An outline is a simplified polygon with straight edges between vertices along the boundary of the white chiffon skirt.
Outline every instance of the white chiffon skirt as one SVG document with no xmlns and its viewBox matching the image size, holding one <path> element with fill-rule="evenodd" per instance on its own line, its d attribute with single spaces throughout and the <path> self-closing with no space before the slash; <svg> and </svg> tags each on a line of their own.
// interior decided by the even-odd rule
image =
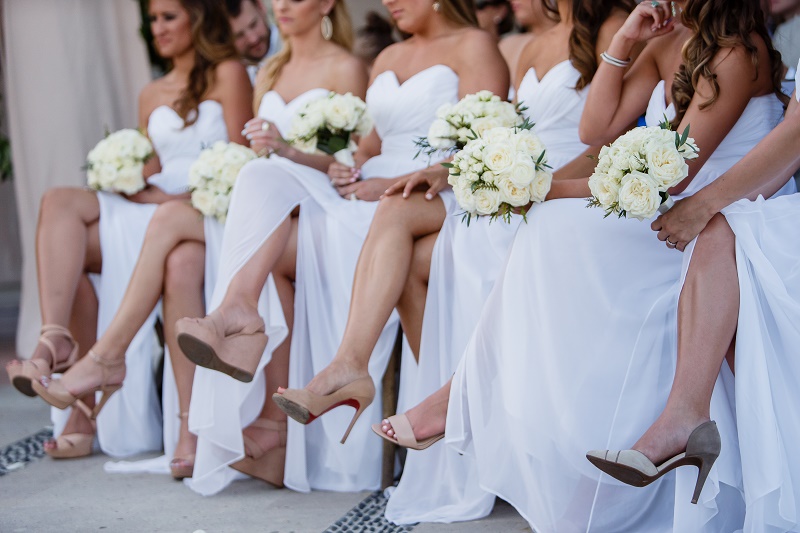
<svg viewBox="0 0 800 533">
<path fill-rule="evenodd" d="M 232 278 L 294 208 L 300 206 L 295 294 L 295 315 L 290 356 L 289 387 L 303 388 L 312 377 L 330 362 L 340 343 L 347 317 L 355 265 L 377 204 L 343 200 L 330 185 L 327 175 L 279 157 L 251 161 L 242 170 L 235 186 L 224 234 L 218 278 L 209 311 L 219 305 Z M 376 400 L 362 415 L 344 446 L 339 443 L 353 413 L 350 408 L 338 408 L 306 426 L 288 421 L 285 485 L 297 491 L 322 490 L 349 491 L 376 489 L 380 483 L 381 442 L 370 433 L 369 426 L 381 420 L 381 382 L 397 331 L 397 320 L 393 314 L 374 350 L 369 369 L 376 386 Z M 245 456 L 241 432 L 259 413 L 264 401 L 273 391 L 265 391 L 262 368 L 270 361 L 272 351 L 286 339 L 287 329 L 271 277 L 259 303 L 259 311 L 267 323 L 269 340 L 254 381 L 248 384 L 238 382 L 223 374 L 203 369 L 196 374 L 189 425 L 199 439 L 194 479 L 187 483 L 196 491 L 209 494 L 219 491 L 238 475 L 226 466 Z M 382 165 L 373 164 L 373 169 L 387 171 L 389 160 Z M 369 161 L 361 170 L 366 177 L 370 175 Z"/>
<path fill-rule="evenodd" d="M 800 396 L 797 385 L 800 374 L 800 359 L 796 356 L 800 343 L 800 245 L 797 236 L 800 219 L 800 195 L 796 194 L 768 200 L 740 201 L 722 211 L 736 236 L 736 251 L 740 296 L 740 307 L 736 346 L 736 412 L 746 506 L 744 531 L 771 533 L 800 530 L 800 463 L 795 450 L 800 439 Z"/>
</svg>

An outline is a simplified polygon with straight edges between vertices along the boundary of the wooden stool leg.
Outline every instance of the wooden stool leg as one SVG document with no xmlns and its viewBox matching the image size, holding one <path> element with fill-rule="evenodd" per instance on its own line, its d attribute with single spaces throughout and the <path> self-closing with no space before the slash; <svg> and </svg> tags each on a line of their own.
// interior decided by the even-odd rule
<svg viewBox="0 0 800 533">
<path fill-rule="evenodd" d="M 398 390 L 397 383 L 399 375 L 403 341 L 403 333 L 401 328 L 398 328 L 398 333 L 394 348 L 385 373 L 382 380 L 382 391 L 383 419 L 388 418 L 396 413 L 398 394 Z M 382 480 L 381 485 L 383 489 L 393 484 L 394 479 L 394 469 L 396 445 L 382 438 L 383 442 L 382 471 Z"/>
</svg>

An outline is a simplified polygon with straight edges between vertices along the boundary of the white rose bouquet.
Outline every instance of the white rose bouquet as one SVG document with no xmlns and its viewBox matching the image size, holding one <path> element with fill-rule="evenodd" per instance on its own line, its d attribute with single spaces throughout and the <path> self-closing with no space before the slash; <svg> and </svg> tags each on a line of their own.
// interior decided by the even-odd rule
<svg viewBox="0 0 800 533">
<path fill-rule="evenodd" d="M 352 154 L 357 148 L 352 135 L 364 136 L 369 133 L 373 126 L 364 101 L 350 93 L 342 94 L 331 92 L 325 97 L 311 101 L 303 107 L 295 119 L 286 141 L 301 151 L 307 153 L 322 152 L 333 156 L 340 162 L 349 166 L 354 166 Z"/>
<path fill-rule="evenodd" d="M 641 220 L 649 219 L 657 212 L 666 212 L 674 203 L 666 191 L 688 177 L 688 166 L 686 161 L 697 157 L 698 149 L 693 139 L 689 137 L 688 125 L 682 134 L 671 131 L 669 123 L 665 122 L 661 127 L 638 127 L 624 134 L 609 146 L 604 146 L 599 153 L 598 163 L 588 183 L 592 194 L 588 207 L 602 207 L 606 212 L 605 217 L 615 213 L 620 217 L 632 217 Z"/>
<path fill-rule="evenodd" d="M 209 148 L 204 149 L 189 169 L 189 188 L 191 192 L 191 201 L 193 206 L 204 215 L 216 217 L 220 222 L 225 223 L 232 189 L 241 168 L 249 161 L 257 157 L 254 151 L 247 147 L 232 142 L 218 141 Z"/>
<path fill-rule="evenodd" d="M 415 143 L 419 150 L 415 157 L 423 153 L 429 156 L 439 151 L 460 150 L 471 140 L 479 137 L 483 132 L 496 127 L 520 127 L 527 122 L 521 114 L 526 108 L 506 102 L 490 91 L 486 90 L 473 94 L 467 95 L 454 105 L 446 104 L 437 109 L 436 118 L 431 125 L 427 137 L 418 138 Z"/>
<path fill-rule="evenodd" d="M 498 127 L 484 131 L 480 137 L 467 142 L 463 149 L 456 153 L 451 163 L 443 163 L 449 170 L 448 182 L 453 188 L 458 203 L 464 210 L 464 219 L 468 224 L 473 216 L 490 216 L 492 220 L 500 218 L 509 223 L 514 209 L 523 207 L 532 202 L 543 202 L 550 189 L 552 176 L 546 163 L 545 148 L 538 137 L 527 128 Z"/>
<path fill-rule="evenodd" d="M 85 167 L 87 171 L 88 185 L 92 189 L 131 195 L 145 188 L 146 184 L 143 174 L 144 163 L 153 155 L 153 146 L 147 137 L 137 130 L 133 129 L 123 129 L 108 135 L 95 146 L 88 154 Z"/>
</svg>

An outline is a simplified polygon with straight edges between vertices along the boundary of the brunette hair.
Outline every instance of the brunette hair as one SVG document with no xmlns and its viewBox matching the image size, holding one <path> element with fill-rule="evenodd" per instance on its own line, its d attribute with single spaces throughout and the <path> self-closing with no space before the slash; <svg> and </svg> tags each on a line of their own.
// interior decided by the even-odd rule
<svg viewBox="0 0 800 533">
<path fill-rule="evenodd" d="M 719 96 L 720 88 L 712 68 L 712 61 L 721 49 L 742 46 L 749 53 L 754 71 L 753 80 L 757 79 L 759 71 L 758 46 L 752 34 L 758 35 L 763 41 L 767 49 L 771 68 L 771 80 L 773 89 L 777 95 L 781 95 L 780 88 L 782 69 L 780 54 L 775 50 L 767 30 L 765 18 L 759 0 L 738 0 L 734 2 L 719 0 L 687 0 L 682 13 L 682 23 L 693 32 L 693 36 L 683 45 L 682 55 L 683 61 L 673 81 L 672 88 L 672 97 L 676 112 L 675 124 L 679 123 L 689 106 L 701 76 L 711 85 L 712 95 L 699 105 L 702 110 L 714 104 Z"/>
<path fill-rule="evenodd" d="M 573 28 L 569 37 L 569 59 L 580 75 L 575 88 L 579 90 L 589 85 L 599 66 L 597 58 L 597 39 L 602 26 L 616 8 L 629 14 L 637 4 L 632 0 L 572 0 L 572 16 Z M 554 0 L 545 0 L 543 4 L 546 12 L 550 18 L 560 21 L 561 16 Z"/>
<path fill-rule="evenodd" d="M 227 60 L 236 59 L 238 55 L 234 44 L 233 35 L 224 5 L 217 0 L 180 0 L 183 6 L 189 14 L 191 25 L 191 34 L 195 57 L 194 66 L 190 72 L 187 85 L 174 103 L 176 112 L 184 121 L 184 126 L 191 126 L 197 119 L 197 111 L 200 103 L 213 84 L 217 65 Z"/>
<path fill-rule="evenodd" d="M 254 6 L 259 7 L 257 4 L 260 0 L 225 0 L 226 9 L 230 17 L 237 17 L 241 14 L 243 2 L 251 2 Z"/>
<path fill-rule="evenodd" d="M 269 59 L 264 66 L 265 75 L 256 88 L 254 94 L 254 109 L 256 114 L 263 97 L 275 84 L 283 68 L 291 58 L 291 43 L 289 39 L 284 38 L 281 50 Z M 347 9 L 343 0 L 335 0 L 333 7 L 328 14 L 332 24 L 333 30 L 330 40 L 348 51 L 352 51 L 353 43 L 353 33 L 351 20 Z"/>
<path fill-rule="evenodd" d="M 436 0 L 440 6 L 439 13 L 448 20 L 459 26 L 478 27 L 478 22 L 474 0 Z"/>
</svg>

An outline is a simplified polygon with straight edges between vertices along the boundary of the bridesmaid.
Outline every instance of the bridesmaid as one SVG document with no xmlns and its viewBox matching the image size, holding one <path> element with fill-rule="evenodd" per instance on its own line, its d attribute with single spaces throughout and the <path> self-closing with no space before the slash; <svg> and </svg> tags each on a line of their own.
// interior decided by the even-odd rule
<svg viewBox="0 0 800 533">
<path fill-rule="evenodd" d="M 481 485 L 512 502 L 536 530 L 732 531 L 741 528 L 743 513 L 736 449 L 723 449 L 697 508 L 689 504 L 697 479 L 668 476 L 648 491 L 638 491 L 602 476 L 584 460 L 585 443 L 607 442 L 612 446 L 633 442 L 657 415 L 671 385 L 674 368 L 672 358 L 653 356 L 671 342 L 665 327 L 675 313 L 682 267 L 680 255 L 656 244 L 647 225 L 635 220 L 604 218 L 601 209 L 586 209 L 587 179 L 554 181 L 550 200 L 533 208 L 518 232 L 502 276 L 494 287 L 453 381 L 447 418 L 447 441 L 477 458 Z M 679 198 L 693 194 L 716 179 L 764 137 L 780 119 L 780 65 L 770 43 L 758 1 L 688 0 L 674 3 L 653 1 L 639 4 L 611 42 L 592 84 L 581 122 L 581 139 L 594 144 L 607 143 L 645 111 L 648 125 L 656 126 L 666 114 L 681 132 L 689 125 L 701 152 L 689 167 L 689 177 L 670 192 Z M 729 407 L 722 404 L 718 424 L 724 434 L 734 429 Z M 650 41 L 627 73 L 621 68 L 638 42 Z"/>
<path fill-rule="evenodd" d="M 552 166 L 557 180 L 589 175 L 594 164 L 589 156 L 599 151 L 581 143 L 578 129 L 589 85 L 600 61 L 600 55 L 633 8 L 633 4 L 615 0 L 559 0 L 554 18 L 561 18 L 558 25 L 532 38 L 521 56 L 516 78 L 521 80 L 517 94 L 546 149 L 548 164 Z M 456 369 L 493 284 L 501 272 L 521 217 L 516 215 L 511 224 L 480 218 L 468 226 L 457 216 L 446 217 L 433 251 L 424 310 L 417 377 L 406 400 L 411 405 L 416 404 L 448 382 Z M 467 520 L 485 516 L 492 508 L 495 496 L 480 488 L 474 463 L 440 443 L 423 453 L 409 452 L 398 488 L 392 493 L 386 508 L 386 517 L 396 523 Z M 395 442 L 414 442 L 414 432 L 423 440 L 431 440 L 444 432 L 444 417 L 417 418 L 416 413 L 430 414 L 430 401 L 404 415 L 396 415 L 375 428 L 377 433 Z M 438 397 L 438 406 L 445 412 L 449 388 L 443 388 Z M 414 429 L 405 433 L 391 426 L 398 418 L 401 426 Z M 428 421 L 440 423 L 438 427 L 426 427 Z"/>
<path fill-rule="evenodd" d="M 251 295 L 260 292 L 268 275 L 290 258 L 294 269 L 296 293 L 289 385 L 299 386 L 328 364 L 342 337 L 356 260 L 381 195 L 392 184 L 413 174 L 433 174 L 445 180 L 447 170 L 437 164 L 427 167 L 425 162 L 415 158 L 414 138 L 425 135 L 440 105 L 485 88 L 503 94 L 507 91 L 507 70 L 489 35 L 476 29 L 475 9 L 470 1 L 389 0 L 386 4 L 399 28 L 413 37 L 389 47 L 376 60 L 367 97 L 369 110 L 377 123 L 372 133 L 361 140 L 355 159 L 360 169 L 332 164 L 329 177 L 281 160 L 252 162 L 243 171 L 233 201 L 240 218 L 236 224 L 229 218 L 225 240 L 226 250 L 230 245 L 230 283 L 220 282 L 211 307 L 217 309 L 203 321 L 181 321 L 181 341 L 186 344 L 187 354 L 199 363 L 246 380 L 258 369 L 266 339 Z M 356 414 L 337 412 L 308 427 L 289 425 L 285 485 L 297 489 L 360 490 L 378 487 L 381 444 L 368 436 L 366 425 L 380 420 L 380 406 L 372 402 L 396 337 L 395 321 L 379 329 L 372 366 L 356 385 L 336 393 L 351 405 L 357 403 Z M 337 443 L 346 427 L 344 441 L 363 410 L 366 414 L 344 447 Z M 436 198 L 430 204 L 443 213 L 443 202 Z M 300 204 L 299 218 L 288 216 Z M 311 401 L 327 403 L 337 395 Z M 273 213 L 271 219 L 255 213 Z M 307 410 L 304 423 L 313 418 Z"/>
<path fill-rule="evenodd" d="M 678 307 L 677 369 L 665 408 L 630 451 L 619 456 L 644 454 L 647 462 L 656 463 L 683 450 L 687 435 L 709 419 L 714 385 L 727 353 L 731 370 L 736 369 L 735 405 L 738 443 L 746 504 L 744 531 L 795 531 L 800 525 L 800 516 L 785 509 L 800 508 L 800 465 L 789 452 L 798 439 L 795 378 L 800 374 L 794 351 L 798 341 L 800 290 L 795 272 L 800 254 L 794 235 L 798 220 L 798 194 L 764 201 L 781 189 L 800 165 L 797 139 L 800 132 L 800 104 L 792 97 L 784 120 L 763 141 L 722 177 L 694 195 L 681 201 L 651 224 L 660 240 L 674 242 L 681 252 L 696 239 Z M 612 462 L 594 460 L 597 466 L 618 479 Z M 737 443 L 722 442 L 723 448 Z M 591 451 L 590 456 L 606 458 Z M 645 477 L 634 469 L 634 476 Z"/>
<path fill-rule="evenodd" d="M 275 0 L 273 8 L 287 43 L 279 54 L 264 67 L 259 78 L 256 103 L 261 103 L 259 112 L 280 120 L 284 131 L 296 109 L 286 117 L 274 112 L 284 102 L 280 94 L 299 96 L 298 103 L 326 95 L 330 91 L 363 93 L 367 78 L 359 62 L 346 50 L 351 41 L 349 20 L 341 2 L 313 0 L 294 2 Z M 125 374 L 124 355 L 137 330 L 153 309 L 161 296 L 165 267 L 173 250 L 188 243 L 206 247 L 206 284 L 213 288 L 213 276 L 219 257 L 218 242 L 222 240 L 222 225 L 213 217 L 198 217 L 198 213 L 187 201 L 172 201 L 159 206 L 146 234 L 143 248 L 119 311 L 91 351 L 101 357 L 106 366 L 116 367 L 100 376 L 96 365 L 68 371 L 60 382 L 69 391 L 80 391 L 97 385 L 99 378 L 111 383 L 120 383 Z M 164 320 L 166 337 L 171 346 L 173 370 L 177 387 L 178 413 L 181 422 L 180 435 L 170 467 L 175 478 L 191 477 L 196 440 L 188 428 L 188 416 L 195 365 L 183 358 L 175 343 L 174 324 L 181 316 L 203 316 L 203 287 L 180 284 L 177 288 L 185 287 L 190 290 L 172 290 L 165 286 Z M 271 151 L 298 162 L 323 169 L 333 160 L 330 156 L 306 155 L 280 141 L 280 135 L 269 127 L 274 125 L 261 117 L 248 122 L 244 132 L 237 132 L 236 140 L 244 140 L 241 135 L 245 133 L 256 151 Z M 334 30 L 327 41 L 320 31 L 323 17 L 327 17 Z M 59 395 L 52 383 L 47 393 L 41 393 L 46 400 Z M 283 367 L 283 377 L 278 376 L 278 383 L 286 384 L 286 362 L 276 364 Z M 197 260 L 202 274 L 203 257 Z M 316 72 L 316 77 L 307 76 L 307 72 Z"/>
<path fill-rule="evenodd" d="M 251 95 L 246 75 L 238 60 L 223 8 L 211 0 L 152 0 L 149 8 L 150 22 L 159 54 L 171 61 L 172 69 L 166 76 L 145 86 L 139 99 L 139 127 L 151 135 L 157 154 L 145 167 L 148 188 L 129 197 L 74 188 L 49 190 L 43 198 L 37 237 L 37 258 L 43 328 L 41 341 L 30 361 L 12 363 L 8 368 L 16 387 L 28 395 L 36 395 L 32 388 L 55 371 L 63 371 L 75 362 L 78 346 L 70 330 L 85 348 L 92 345 L 95 335 L 103 330 L 116 309 L 121 288 L 126 285 L 143 240 L 146 226 L 158 204 L 185 197 L 189 166 L 203 145 L 227 138 L 243 140 L 239 132 L 250 111 L 241 103 Z M 133 390 L 125 399 L 108 404 L 115 413 L 100 420 L 100 447 L 111 455 L 126 455 L 159 448 L 161 428 L 151 366 L 153 338 L 151 326 L 138 337 L 137 345 L 130 350 L 135 371 L 128 377 Z M 95 395 L 82 393 L 88 387 L 72 385 L 82 398 L 82 410 L 73 410 L 61 437 L 47 444 L 46 451 L 57 458 L 91 454 L 93 424 L 84 412 L 93 409 Z M 101 272 L 100 290 L 96 295 L 87 275 Z M 80 366 L 96 367 L 93 355 Z"/>
</svg>

